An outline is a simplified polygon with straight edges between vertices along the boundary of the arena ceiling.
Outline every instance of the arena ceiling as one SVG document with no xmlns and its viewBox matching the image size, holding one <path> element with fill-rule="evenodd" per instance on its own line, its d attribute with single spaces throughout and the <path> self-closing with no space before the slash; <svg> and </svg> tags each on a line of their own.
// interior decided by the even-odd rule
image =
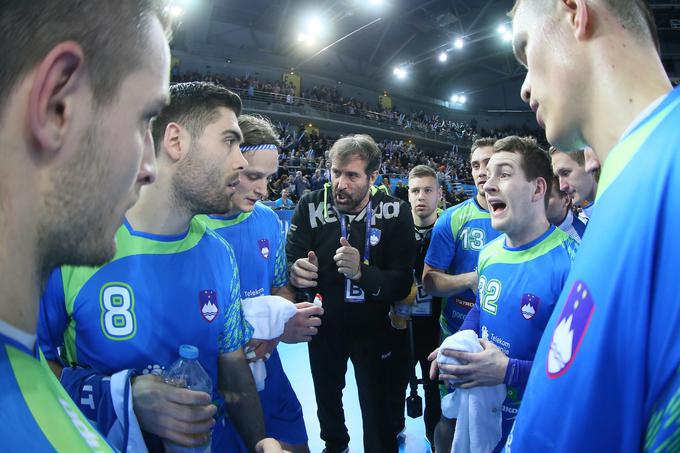
<svg viewBox="0 0 680 453">
<path fill-rule="evenodd" d="M 203 45 L 224 48 L 225 58 L 262 63 L 270 60 L 276 64 L 378 89 L 408 90 L 414 93 L 440 99 L 448 99 L 453 93 L 464 92 L 472 99 L 482 99 L 484 107 L 511 108 L 522 105 L 517 94 L 525 72 L 515 61 L 509 43 L 504 41 L 498 30 L 500 25 L 509 23 L 506 14 L 515 0 L 315 0 L 183 0 L 201 9 L 200 18 L 186 23 L 194 47 Z M 662 42 L 662 57 L 671 76 L 680 76 L 680 0 L 660 0 L 650 2 L 656 17 Z M 299 40 L 301 35 L 313 35 L 315 25 L 309 25 L 312 17 L 320 17 L 317 41 L 314 45 L 307 45 Z M 397 81 L 393 69 L 401 64 L 409 73 L 405 80 Z M 437 59 L 442 51 L 447 51 L 448 59 L 444 64 Z M 455 49 L 455 38 L 462 38 L 463 49 Z M 330 45 L 324 52 L 318 51 Z"/>
</svg>

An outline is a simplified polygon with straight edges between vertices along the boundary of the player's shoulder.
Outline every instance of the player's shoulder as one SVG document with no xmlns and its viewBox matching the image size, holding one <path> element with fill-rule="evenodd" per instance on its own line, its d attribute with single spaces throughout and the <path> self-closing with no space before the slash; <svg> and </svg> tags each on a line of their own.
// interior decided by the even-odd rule
<svg viewBox="0 0 680 453">
<path fill-rule="evenodd" d="M 556 251 L 557 250 L 567 258 L 570 263 L 573 262 L 579 247 L 578 241 L 574 239 L 571 235 L 564 231 L 559 228 L 555 228 L 555 231 L 550 235 L 553 236 Z"/>
<path fill-rule="evenodd" d="M 469 199 L 463 202 L 445 209 L 439 214 L 437 219 L 436 224 L 440 226 L 448 225 L 451 223 L 451 219 L 455 216 L 459 216 L 461 212 L 463 212 L 469 204 Z"/>
<path fill-rule="evenodd" d="M 278 222 L 278 216 L 274 210 L 262 203 L 258 201 L 254 206 L 254 208 L 251 217 L 258 220 L 263 219 L 266 221 L 272 222 L 273 221 Z"/>
<path fill-rule="evenodd" d="M 451 208 L 451 221 L 461 226 L 464 224 L 472 220 L 490 220 L 490 216 L 489 212 L 482 208 L 478 203 L 474 197 L 457 204 Z"/>
<path fill-rule="evenodd" d="M 506 237 L 506 234 L 502 234 L 485 244 L 479 254 L 479 263 L 487 263 L 495 257 L 499 252 L 503 251 Z"/>
<path fill-rule="evenodd" d="M 200 235 L 200 241 L 204 247 L 206 254 L 219 256 L 220 255 L 233 256 L 234 254 L 233 248 L 229 242 L 221 235 L 213 229 L 195 218 L 191 221 L 196 223 L 197 230 L 195 234 Z"/>
</svg>

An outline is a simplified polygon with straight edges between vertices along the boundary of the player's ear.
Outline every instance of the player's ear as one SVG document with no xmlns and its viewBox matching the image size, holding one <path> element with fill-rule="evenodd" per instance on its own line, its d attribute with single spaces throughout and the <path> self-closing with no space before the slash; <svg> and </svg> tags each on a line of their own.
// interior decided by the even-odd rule
<svg viewBox="0 0 680 453">
<path fill-rule="evenodd" d="M 82 49 L 76 42 L 68 41 L 57 45 L 47 54 L 33 71 L 28 104 L 28 118 L 30 131 L 37 153 L 34 158 L 50 160 L 55 157 L 64 145 L 70 128 L 74 122 L 74 112 L 77 108 L 79 98 L 78 93 L 84 90 L 90 90 L 89 99 L 93 96 L 92 90 L 87 80 L 87 76 L 84 66 L 84 54 Z"/>
<path fill-rule="evenodd" d="M 587 0 L 562 0 L 562 5 L 573 34 L 575 38 L 579 41 L 589 38 L 591 34 L 592 22 L 591 15 L 592 11 L 589 6 Z"/>
<path fill-rule="evenodd" d="M 168 156 L 173 162 L 179 161 L 188 148 L 187 140 L 190 138 L 184 136 L 189 134 L 178 124 L 174 122 L 171 122 L 167 124 L 163 138 L 162 145 L 162 152 Z"/>
<path fill-rule="evenodd" d="M 534 202 L 545 199 L 546 194 L 548 186 L 546 180 L 542 177 L 538 177 L 535 181 L 535 189 L 534 193 L 532 197 L 532 201 Z"/>
</svg>

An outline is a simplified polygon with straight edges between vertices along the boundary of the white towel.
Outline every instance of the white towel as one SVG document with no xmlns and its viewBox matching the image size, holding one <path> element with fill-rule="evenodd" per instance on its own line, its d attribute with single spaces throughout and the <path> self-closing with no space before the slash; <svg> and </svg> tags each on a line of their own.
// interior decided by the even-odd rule
<svg viewBox="0 0 680 453">
<path fill-rule="evenodd" d="M 254 327 L 253 338 L 263 340 L 271 340 L 279 337 L 283 334 L 286 322 L 296 314 L 296 308 L 294 304 L 283 297 L 271 295 L 245 299 L 241 300 L 245 319 Z M 265 388 L 265 380 L 267 375 L 265 362 L 261 359 L 249 364 L 259 392 Z"/>
<path fill-rule="evenodd" d="M 441 406 L 443 415 L 450 419 L 457 419 L 452 448 L 451 452 L 462 453 L 490 453 L 502 438 L 502 404 L 506 396 L 506 387 L 503 383 L 494 387 L 484 386 L 469 389 L 457 389 L 442 399 Z M 477 353 L 483 350 L 476 333 L 471 330 L 465 330 L 446 338 L 440 347 L 437 362 L 441 364 L 461 364 L 458 360 L 442 355 L 442 351 L 446 349 Z"/>
</svg>

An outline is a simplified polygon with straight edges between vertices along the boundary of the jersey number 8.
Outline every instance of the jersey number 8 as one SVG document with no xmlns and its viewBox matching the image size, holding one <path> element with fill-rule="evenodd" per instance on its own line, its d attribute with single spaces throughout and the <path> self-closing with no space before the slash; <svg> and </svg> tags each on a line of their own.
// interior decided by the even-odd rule
<svg viewBox="0 0 680 453">
<path fill-rule="evenodd" d="M 128 340 L 136 335 L 136 319 L 134 311 L 134 296 L 131 287 L 125 283 L 115 282 L 104 285 L 100 291 L 101 323 L 103 332 L 107 338 L 116 341 Z"/>
</svg>

